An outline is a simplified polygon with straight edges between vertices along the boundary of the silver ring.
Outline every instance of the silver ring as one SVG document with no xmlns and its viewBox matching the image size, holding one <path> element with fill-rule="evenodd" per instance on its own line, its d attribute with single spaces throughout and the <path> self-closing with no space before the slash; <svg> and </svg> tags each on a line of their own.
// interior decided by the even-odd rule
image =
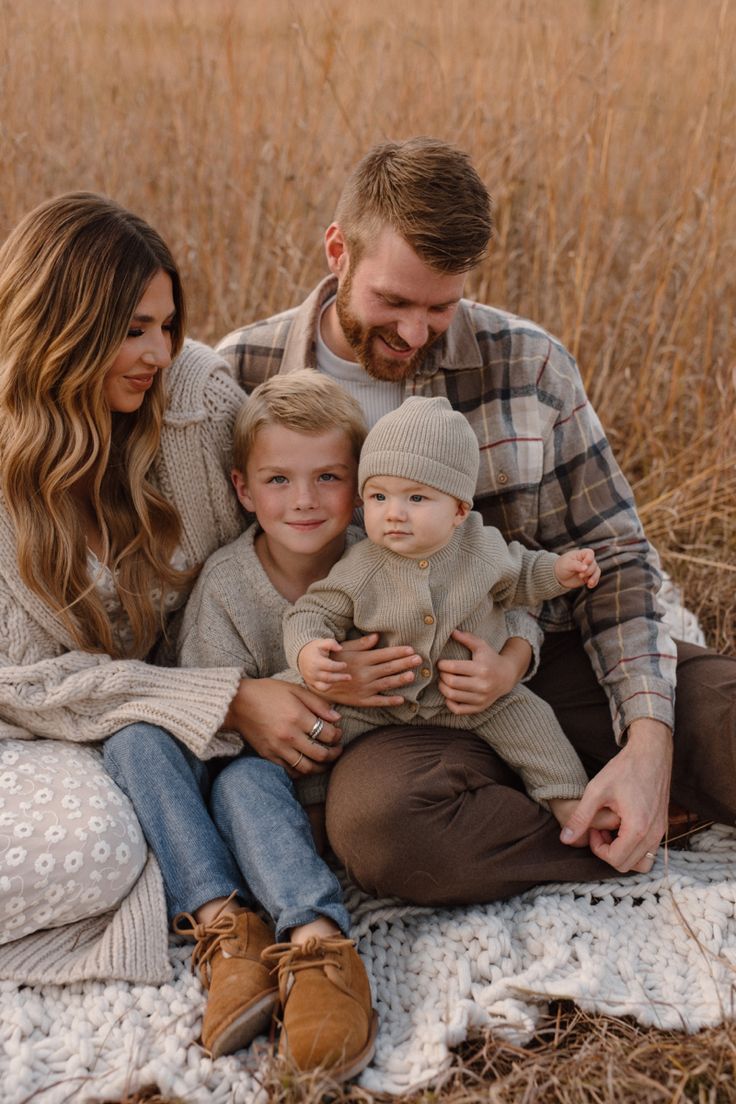
<svg viewBox="0 0 736 1104">
<path fill-rule="evenodd" d="M 650 852 L 652 851 L 649 851 L 645 852 L 645 857 L 654 861 L 656 860 L 656 853 Z"/>
<path fill-rule="evenodd" d="M 307 735 L 308 739 L 312 742 L 319 742 L 318 739 L 324 727 L 324 722 L 322 718 L 317 718 L 315 722 Z"/>
<path fill-rule="evenodd" d="M 292 765 L 291 769 L 296 769 L 299 765 L 305 756 L 305 752 L 301 752 L 296 761 Z"/>
</svg>

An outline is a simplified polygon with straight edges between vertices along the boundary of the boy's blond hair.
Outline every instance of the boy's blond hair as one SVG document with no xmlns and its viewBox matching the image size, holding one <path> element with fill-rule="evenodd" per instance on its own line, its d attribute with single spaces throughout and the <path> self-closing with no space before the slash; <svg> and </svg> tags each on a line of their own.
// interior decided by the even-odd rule
<svg viewBox="0 0 736 1104">
<path fill-rule="evenodd" d="M 238 414 L 234 429 L 232 456 L 234 467 L 245 473 L 249 456 L 260 430 L 269 425 L 280 425 L 291 430 L 307 434 L 317 434 L 336 429 L 344 431 L 350 442 L 356 465 L 367 431 L 361 407 L 356 400 L 333 380 L 316 370 L 304 369 L 285 374 L 273 376 L 256 387 Z"/>
</svg>

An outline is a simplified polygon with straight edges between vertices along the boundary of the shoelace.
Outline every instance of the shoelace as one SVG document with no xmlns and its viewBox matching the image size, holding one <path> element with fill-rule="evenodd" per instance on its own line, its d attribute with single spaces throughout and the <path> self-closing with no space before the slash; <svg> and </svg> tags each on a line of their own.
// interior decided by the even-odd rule
<svg viewBox="0 0 736 1104">
<path fill-rule="evenodd" d="M 338 973 L 328 975 L 331 981 L 347 994 L 352 995 L 340 975 L 342 968 L 338 952 L 342 949 L 355 946 L 351 939 L 336 937 L 324 938 L 312 936 L 302 944 L 289 943 L 275 944 L 262 951 L 262 961 L 267 964 L 273 963 L 272 972 L 278 970 L 279 984 L 283 1003 L 290 980 L 290 976 L 304 970 L 316 967 L 326 968 L 330 966 Z"/>
<path fill-rule="evenodd" d="M 209 923 L 198 923 L 192 915 L 184 912 L 177 915 L 172 922 L 172 928 L 176 934 L 192 938 L 196 941 L 191 960 L 191 972 L 198 971 L 204 988 L 209 988 L 211 977 L 211 960 L 224 939 L 235 934 L 238 916 L 230 911 L 225 912 L 221 910 Z M 234 891 L 222 907 L 223 909 L 237 896 Z"/>
</svg>

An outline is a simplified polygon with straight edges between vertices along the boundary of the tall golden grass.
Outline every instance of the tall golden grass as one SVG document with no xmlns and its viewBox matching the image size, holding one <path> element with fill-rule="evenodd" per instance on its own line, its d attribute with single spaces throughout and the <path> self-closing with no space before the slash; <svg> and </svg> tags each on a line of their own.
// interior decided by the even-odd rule
<svg viewBox="0 0 736 1104">
<path fill-rule="evenodd" d="M 493 253 L 471 279 L 471 294 L 537 320 L 561 338 L 578 358 L 591 395 L 638 496 L 644 523 L 716 646 L 736 649 L 736 440 L 733 373 L 736 362 L 736 10 L 727 0 L 336 0 L 25 0 L 0 0 L 0 235 L 27 209 L 52 193 L 83 187 L 107 192 L 150 219 L 170 241 L 187 277 L 194 335 L 213 342 L 234 326 L 296 303 L 324 271 L 320 242 L 346 171 L 374 140 L 427 132 L 455 141 L 471 153 L 496 197 L 497 231 Z"/>
</svg>

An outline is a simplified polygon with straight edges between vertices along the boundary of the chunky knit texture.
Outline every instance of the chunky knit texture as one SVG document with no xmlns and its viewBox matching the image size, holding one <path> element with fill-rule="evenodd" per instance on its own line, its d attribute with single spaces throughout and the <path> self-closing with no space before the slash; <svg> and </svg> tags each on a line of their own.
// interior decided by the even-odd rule
<svg viewBox="0 0 736 1104">
<path fill-rule="evenodd" d="M 238 737 L 218 732 L 241 675 L 236 666 L 182 670 L 134 660 L 116 660 L 80 651 L 48 606 L 25 586 L 18 573 L 13 527 L 5 504 L 0 498 L 0 737 L 41 738 L 88 744 L 102 740 L 127 724 L 142 720 L 166 728 L 202 758 L 235 754 L 242 745 Z M 187 566 L 202 563 L 216 547 L 234 538 L 242 527 L 241 514 L 228 480 L 230 444 L 233 421 L 244 398 L 216 355 L 204 345 L 188 342 L 168 373 L 169 405 L 152 474 L 156 483 L 179 511 L 183 525 L 181 545 Z M 0 947 L 0 977 L 24 981 L 64 982 L 91 977 L 154 981 L 167 976 L 165 907 L 156 865 L 151 863 L 118 912 L 53 931 L 40 932 Z M 87 761 L 80 757 L 80 771 Z"/>
<path fill-rule="evenodd" d="M 473 503 L 479 467 L 479 448 L 477 439 L 467 420 L 461 413 L 455 411 L 446 398 L 425 398 L 414 396 L 405 400 L 398 408 L 382 417 L 370 431 L 361 450 L 358 480 L 361 495 L 366 481 L 371 477 L 391 476 L 413 481 L 431 487 L 467 503 Z"/>
</svg>

